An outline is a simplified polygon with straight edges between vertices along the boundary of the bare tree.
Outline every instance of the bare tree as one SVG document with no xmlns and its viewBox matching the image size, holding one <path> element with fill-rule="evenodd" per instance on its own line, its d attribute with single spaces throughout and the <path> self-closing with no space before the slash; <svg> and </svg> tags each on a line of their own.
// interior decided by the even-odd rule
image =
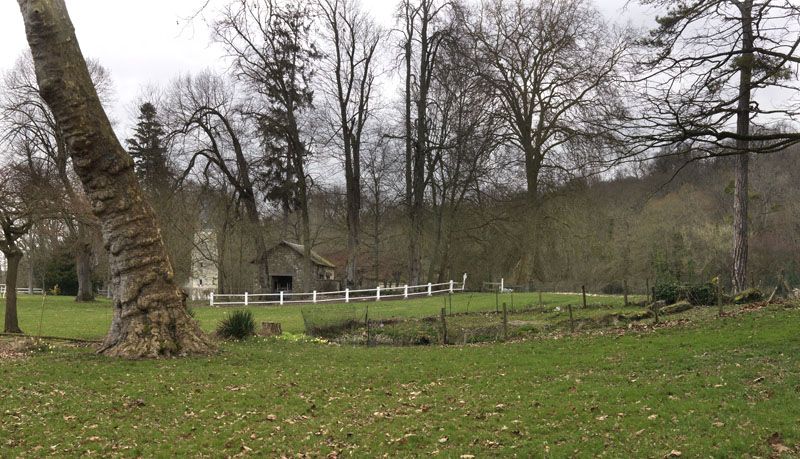
<svg viewBox="0 0 800 459">
<path fill-rule="evenodd" d="M 591 122 L 598 113 L 604 113 L 603 106 L 609 103 L 609 91 L 627 46 L 626 39 L 612 33 L 597 11 L 585 0 L 489 0 L 477 12 L 464 18 L 464 24 L 478 49 L 469 57 L 499 102 L 506 127 L 506 139 L 521 151 L 530 202 L 536 202 L 541 171 L 549 159 L 552 166 L 558 167 L 558 151 L 578 136 L 592 134 Z"/>
<path fill-rule="evenodd" d="M 305 167 L 310 150 L 303 132 L 303 114 L 312 107 L 313 93 L 310 84 L 314 73 L 312 65 L 320 56 L 310 35 L 311 21 L 310 8 L 304 3 L 280 4 L 271 0 L 234 0 L 222 11 L 220 19 L 214 23 L 214 38 L 223 45 L 234 64 L 236 74 L 260 97 L 255 101 L 250 113 L 257 120 L 269 171 L 264 182 L 268 198 L 276 197 L 285 204 L 300 211 L 303 224 L 303 244 L 305 252 L 305 285 L 313 285 L 313 263 L 311 256 L 312 245 L 308 201 L 310 180 Z"/>
<path fill-rule="evenodd" d="M 428 136 L 429 132 L 428 107 L 432 103 L 430 93 L 440 46 L 447 33 L 446 16 L 452 7 L 449 3 L 432 0 L 420 0 L 414 4 L 411 0 L 403 0 L 398 9 L 402 37 L 400 43 L 403 55 L 405 87 L 404 85 L 405 195 L 406 207 L 409 221 L 408 282 L 415 284 L 421 282 L 422 272 L 422 248 L 426 189 L 429 181 L 428 162 L 431 152 Z"/>
<path fill-rule="evenodd" d="M 750 153 L 777 151 L 800 140 L 800 133 L 771 130 L 768 125 L 781 117 L 792 118 L 800 113 L 795 106 L 757 98 L 757 92 L 767 88 L 783 93 L 787 101 L 798 88 L 786 83 L 793 76 L 788 64 L 799 62 L 800 7 L 789 1 L 718 0 L 678 3 L 662 0 L 640 0 L 642 4 L 657 7 L 665 14 L 658 18 L 658 25 L 642 43 L 655 52 L 641 57 L 633 84 L 640 88 L 623 132 L 633 144 L 631 155 L 657 150 L 666 146 L 681 144 L 695 152 L 695 158 L 722 155 L 735 155 L 735 184 L 733 214 L 732 280 L 734 292 L 747 288 L 748 240 L 748 175 Z"/>
<path fill-rule="evenodd" d="M 99 224 L 92 214 L 84 194 L 78 184 L 78 180 L 70 170 L 70 151 L 62 131 L 40 94 L 30 53 L 26 53 L 17 60 L 15 67 L 4 76 L 2 96 L 2 122 L 6 128 L 4 138 L 6 142 L 22 142 L 27 146 L 16 150 L 22 164 L 28 165 L 32 172 L 35 167 L 46 167 L 52 183 L 58 185 L 48 188 L 62 203 L 60 215 L 67 233 L 75 260 L 78 283 L 77 301 L 91 301 L 95 298 L 92 283 L 92 268 L 95 236 L 99 231 Z M 111 90 L 110 74 L 96 61 L 90 59 L 87 63 L 94 86 L 102 97 L 107 97 Z"/>
<path fill-rule="evenodd" d="M 203 72 L 195 77 L 187 76 L 175 80 L 169 96 L 166 109 L 172 127 L 170 135 L 176 147 L 183 150 L 189 157 L 179 181 L 183 181 L 195 168 L 199 168 L 208 180 L 209 174 L 219 174 L 218 181 L 225 184 L 224 188 L 231 189 L 235 198 L 244 207 L 244 213 L 250 225 L 256 253 L 253 261 L 258 269 L 258 282 L 261 290 L 267 292 L 271 290 L 269 276 L 266 238 L 259 209 L 256 182 L 262 160 L 252 153 L 253 148 L 244 136 L 251 127 L 244 113 L 247 109 L 236 96 L 237 87 L 223 77 L 209 72 Z"/>
<path fill-rule="evenodd" d="M 184 298 L 173 281 L 173 270 L 162 241 L 153 212 L 144 200 L 133 170 L 133 161 L 119 143 L 98 97 L 63 0 L 19 0 L 19 4 L 33 56 L 40 93 L 50 108 L 68 144 L 75 169 L 91 202 L 93 211 L 100 221 L 105 245 L 108 251 L 114 294 L 114 314 L 110 330 L 99 352 L 109 355 L 128 357 L 152 357 L 208 353 L 213 347 L 187 311 Z"/>
<path fill-rule="evenodd" d="M 355 0 L 319 0 L 319 7 L 325 32 L 325 39 L 328 47 L 323 77 L 326 81 L 326 89 L 334 103 L 332 111 L 336 113 L 334 125 L 343 150 L 347 207 L 347 254 L 346 283 L 353 286 L 356 281 L 358 260 L 362 192 L 361 159 L 362 142 L 365 126 L 372 113 L 372 96 L 375 77 L 374 63 L 378 46 L 382 38 L 382 31 L 359 7 Z"/>
<path fill-rule="evenodd" d="M 7 262 L 6 279 L 5 278 L 6 289 L 4 333 L 23 333 L 18 324 L 17 309 L 17 283 L 19 266 L 23 256 L 21 245 L 23 237 L 28 233 L 34 223 L 35 215 L 31 202 L 30 195 L 26 194 L 20 174 L 11 167 L 7 165 L 0 169 L 0 250 L 3 254 Z"/>
</svg>

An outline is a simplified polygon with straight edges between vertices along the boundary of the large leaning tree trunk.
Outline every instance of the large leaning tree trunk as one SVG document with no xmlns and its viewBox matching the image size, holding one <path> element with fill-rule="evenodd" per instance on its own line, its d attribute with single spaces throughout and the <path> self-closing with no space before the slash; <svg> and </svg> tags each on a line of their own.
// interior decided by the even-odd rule
<svg viewBox="0 0 800 459">
<path fill-rule="evenodd" d="M 93 212 L 100 220 L 104 243 L 109 255 L 114 302 L 114 313 L 110 330 L 99 352 L 107 355 L 135 358 L 209 353 L 214 347 L 188 313 L 183 297 L 173 280 L 173 272 L 152 209 L 143 199 L 143 194 L 134 174 L 133 161 L 119 143 L 94 88 L 63 0 L 18 0 L 35 64 L 41 95 L 48 104 L 70 147 L 74 166 L 92 206 Z"/>
</svg>

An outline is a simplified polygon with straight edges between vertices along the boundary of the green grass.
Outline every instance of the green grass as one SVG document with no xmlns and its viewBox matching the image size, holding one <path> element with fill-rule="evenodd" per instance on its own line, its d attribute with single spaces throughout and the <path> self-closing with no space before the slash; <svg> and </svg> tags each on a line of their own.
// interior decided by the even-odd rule
<svg viewBox="0 0 800 459">
<path fill-rule="evenodd" d="M 643 333 L 636 332 L 553 336 L 507 343 L 460 346 L 374 347 L 331 345 L 290 336 L 221 344 L 220 353 L 211 357 L 148 361 L 127 361 L 96 356 L 88 347 L 41 346 L 27 357 L 0 361 L 0 457 L 104 455 L 109 456 L 231 456 L 242 453 L 269 458 L 304 453 L 316 458 L 337 451 L 340 457 L 410 457 L 437 454 L 442 457 L 566 457 L 570 456 L 663 457 L 675 449 L 685 457 L 768 457 L 773 451 L 766 439 L 777 431 L 794 454 L 800 453 L 800 339 L 797 333 L 800 308 L 773 307 L 718 320 L 714 308 L 700 308 L 681 315 L 684 324 Z M 70 299 L 55 297 L 45 303 L 41 334 L 90 338 L 103 337 L 112 314 L 108 301 L 78 305 Z M 370 316 L 433 316 L 441 307 L 441 297 L 409 302 L 370 303 Z M 280 321 L 290 332 L 303 329 L 298 307 L 251 308 L 258 320 Z M 21 297 L 20 324 L 30 335 L 38 332 L 42 298 Z M 512 313 L 510 319 L 552 324 L 567 319 L 567 312 L 526 312 Z M 204 329 L 211 330 L 229 309 L 195 307 Z M 575 317 L 592 317 L 626 310 L 617 298 L 608 298 L 611 308 L 575 309 Z M 494 311 L 494 295 L 474 295 L 468 310 Z M 455 316 L 452 321 L 493 321 L 497 315 Z M 467 295 L 454 297 L 454 313 L 466 310 Z M 546 304 L 576 302 L 577 297 L 545 297 Z M 0 350 L 10 340 L 0 338 Z"/>
<path fill-rule="evenodd" d="M 19 360 L 0 362 L 0 456 L 75 456 L 91 452 L 112 456 L 228 456 L 243 452 L 270 457 L 300 453 L 323 457 L 331 451 L 358 457 L 458 456 L 553 457 L 606 455 L 613 457 L 661 457 L 676 449 L 686 457 L 768 456 L 772 451 L 765 439 L 778 431 L 790 449 L 800 444 L 800 342 L 797 332 L 800 310 L 774 308 L 731 318 L 706 320 L 688 326 L 620 336 L 583 336 L 479 346 L 419 347 L 353 347 L 270 339 L 224 344 L 218 356 L 154 361 L 124 361 L 97 356 L 87 349 L 57 347 Z"/>
<path fill-rule="evenodd" d="M 18 311 L 21 328 L 28 334 L 37 335 L 41 324 L 41 335 L 93 339 L 102 338 L 108 330 L 112 316 L 111 303 L 105 299 L 90 303 L 75 303 L 71 297 L 47 297 L 42 309 L 42 297 L 21 295 L 19 299 Z M 281 323 L 284 331 L 292 333 L 300 333 L 304 331 L 300 305 L 237 307 L 208 307 L 206 303 L 196 302 L 192 304 L 196 317 L 206 331 L 212 332 L 225 314 L 235 309 L 246 309 L 252 312 L 257 323 L 264 321 Z M 369 316 L 374 319 L 397 317 L 426 317 L 438 315 L 447 296 L 435 296 L 403 300 L 394 300 L 378 302 L 354 302 L 345 306 L 351 310 L 354 306 L 357 317 L 363 317 L 365 310 L 369 306 Z M 463 293 L 452 296 L 452 313 L 486 311 L 495 311 L 495 294 L 485 293 Z M 509 308 L 521 308 L 527 305 L 538 305 L 538 293 L 515 293 L 499 295 L 497 301 L 501 308 L 504 301 Z M 580 295 L 566 295 L 545 293 L 542 297 L 544 304 L 551 307 L 583 304 Z M 622 296 L 588 296 L 588 304 L 599 304 L 621 306 L 623 302 Z M 345 307 L 344 303 L 325 305 L 329 308 Z M 585 313 L 576 308 L 576 317 Z M 0 313 L 4 312 L 4 305 L 0 305 Z M 631 296 L 631 301 L 638 299 Z"/>
</svg>

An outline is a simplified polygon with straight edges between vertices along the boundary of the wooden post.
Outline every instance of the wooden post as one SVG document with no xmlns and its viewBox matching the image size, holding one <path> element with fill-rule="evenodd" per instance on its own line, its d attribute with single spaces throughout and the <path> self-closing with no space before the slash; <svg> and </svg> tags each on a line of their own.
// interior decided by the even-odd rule
<svg viewBox="0 0 800 459">
<path fill-rule="evenodd" d="M 585 286 L 582 286 L 582 294 L 583 304 L 583 308 L 586 309 L 587 307 L 586 293 Z"/>
<path fill-rule="evenodd" d="M 408 284 L 404 285 L 404 299 L 407 299 L 408 297 Z"/>
<path fill-rule="evenodd" d="M 467 278 L 467 273 L 465 273 L 463 274 L 461 290 L 462 292 L 465 291 L 466 282 Z"/>
<path fill-rule="evenodd" d="M 248 292 L 245 292 L 244 295 L 244 305 L 247 306 L 249 305 L 249 296 Z M 282 300 L 281 303 L 282 305 Z"/>
<path fill-rule="evenodd" d="M 503 337 L 504 341 L 507 341 L 508 337 L 508 323 L 507 306 L 505 302 L 503 304 Z"/>
<path fill-rule="evenodd" d="M 449 292 L 451 295 L 454 291 L 454 281 L 452 280 L 450 280 L 449 288 Z"/>
<path fill-rule="evenodd" d="M 210 292 L 209 299 L 211 308 L 212 307 L 214 306 L 214 292 Z"/>
<path fill-rule="evenodd" d="M 380 296 L 381 288 L 379 284 L 376 288 L 376 301 L 380 301 Z"/>
<path fill-rule="evenodd" d="M 284 303 L 284 292 L 282 291 L 280 291 L 279 300 L 280 305 L 283 305 Z"/>
<path fill-rule="evenodd" d="M 446 313 L 446 309 L 442 308 L 440 313 L 442 329 L 442 345 L 447 344 L 447 334 Z"/>
<path fill-rule="evenodd" d="M 317 303 L 317 292 L 315 289 L 312 293 L 312 301 L 313 303 Z"/>
<path fill-rule="evenodd" d="M 722 295 L 719 277 L 718 278 L 716 292 L 717 297 L 718 311 L 718 316 L 722 318 L 723 312 L 723 304 Z"/>
<path fill-rule="evenodd" d="M 346 288 L 345 293 L 345 302 L 348 303 L 349 303 L 349 288 Z"/>
<path fill-rule="evenodd" d="M 656 301 L 655 296 L 655 286 L 651 287 L 651 302 L 655 303 L 654 302 Z"/>
<path fill-rule="evenodd" d="M 499 313 L 499 291 L 496 291 L 496 313 Z"/>
<path fill-rule="evenodd" d="M 659 322 L 659 315 L 660 305 L 659 301 L 655 301 L 653 304 L 654 320 L 654 324 L 658 324 Z"/>
<path fill-rule="evenodd" d="M 432 294 L 432 283 L 429 282 L 428 285 L 428 296 L 431 296 Z"/>
<path fill-rule="evenodd" d="M 629 304 L 628 297 L 628 286 L 627 279 L 623 281 L 624 299 L 624 306 L 626 306 L 626 308 Z"/>
<path fill-rule="evenodd" d="M 504 278 L 501 278 L 499 290 L 502 293 L 504 290 Z"/>
<path fill-rule="evenodd" d="M 452 294 L 448 295 L 449 304 L 450 312 L 451 317 L 453 313 L 452 308 Z"/>
<path fill-rule="evenodd" d="M 572 305 L 570 304 L 568 304 L 568 308 L 570 321 L 570 327 L 571 333 L 574 333 L 574 323 Z"/>
</svg>

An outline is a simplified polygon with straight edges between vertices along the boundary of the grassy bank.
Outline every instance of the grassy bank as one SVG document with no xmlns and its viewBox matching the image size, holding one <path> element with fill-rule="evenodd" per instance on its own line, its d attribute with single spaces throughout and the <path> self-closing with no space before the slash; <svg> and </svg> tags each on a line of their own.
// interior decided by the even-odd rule
<svg viewBox="0 0 800 459">
<path fill-rule="evenodd" d="M 442 457 L 485 456 L 552 457 L 604 455 L 615 457 L 663 457 L 674 450 L 686 457 L 768 456 L 781 447 L 796 448 L 800 441 L 800 339 L 796 333 L 800 310 L 777 307 L 724 319 L 711 319 L 641 334 L 570 337 L 492 345 L 413 348 L 336 346 L 311 342 L 256 339 L 243 343 L 224 344 L 220 354 L 207 358 L 154 361 L 124 361 L 98 357 L 87 348 L 45 348 L 28 357 L 0 363 L 1 436 L 3 456 L 73 456 L 90 452 L 123 456 L 184 455 L 224 456 L 243 453 L 274 457 L 283 454 L 378 456 L 403 457 L 437 454 Z M 781 439 L 777 447 L 766 440 L 776 431 Z"/>
</svg>

